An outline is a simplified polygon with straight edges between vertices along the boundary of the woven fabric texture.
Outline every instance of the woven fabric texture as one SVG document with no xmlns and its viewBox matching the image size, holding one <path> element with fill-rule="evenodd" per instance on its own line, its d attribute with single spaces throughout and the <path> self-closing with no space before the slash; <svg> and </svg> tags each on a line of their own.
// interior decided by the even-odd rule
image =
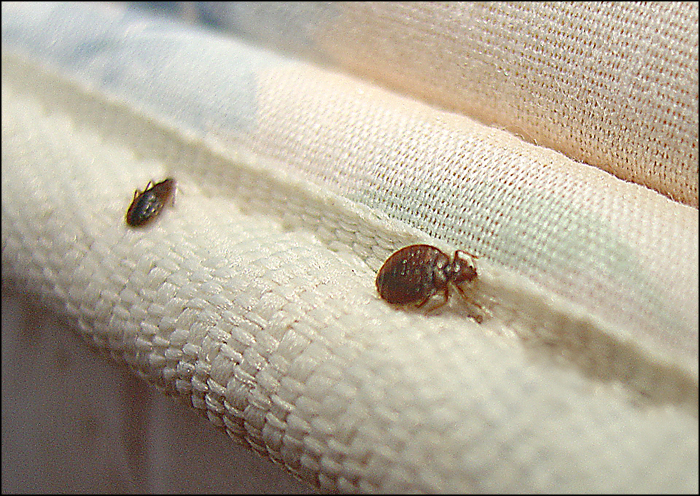
<svg viewBox="0 0 700 496">
<path fill-rule="evenodd" d="M 188 27 L 75 4 L 3 8 L 2 279 L 38 296 L 90 341 L 166 392 L 184 400 L 234 439 L 324 491 L 698 491 L 698 210 L 663 195 L 461 115 L 443 111 L 360 80 Z M 460 247 L 478 255 L 479 280 L 471 297 L 484 308 L 484 322 L 478 325 L 459 298 L 435 313 L 397 309 L 380 300 L 373 285 L 376 272 L 391 251 L 413 242 L 428 242 L 450 251 Z M 129 229 L 123 217 L 136 189 L 169 176 L 179 181 L 175 203 L 148 229 Z M 587 141 L 571 140 L 595 154 L 602 145 L 593 126 Z M 542 110 L 541 96 L 530 100 L 545 118 L 561 111 L 559 102 Z M 662 145 L 688 151 L 681 131 Z M 693 178 L 670 157 L 660 165 Z M 656 148 L 654 131 L 646 131 L 647 143 Z M 639 153 L 633 140 L 624 143 L 631 154 Z"/>
<path fill-rule="evenodd" d="M 562 152 L 575 160 L 599 167 L 621 178 L 647 186 L 686 204 L 698 207 L 698 8 L 694 2 L 654 3 L 349 3 L 322 4 L 246 3 L 213 6 L 218 21 L 237 34 L 274 48 L 342 69 L 442 107 L 506 129 L 530 142 Z M 206 16 L 212 16 L 211 5 L 205 5 Z"/>
</svg>

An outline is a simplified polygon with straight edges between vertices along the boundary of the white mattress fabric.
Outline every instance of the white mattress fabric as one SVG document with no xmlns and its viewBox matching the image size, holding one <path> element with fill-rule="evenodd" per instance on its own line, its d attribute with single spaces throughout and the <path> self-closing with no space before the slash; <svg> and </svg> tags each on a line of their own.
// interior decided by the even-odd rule
<svg viewBox="0 0 700 496">
<path fill-rule="evenodd" d="M 370 80 L 271 51 L 228 36 L 117 9 L 69 4 L 2 5 L 2 284 L 51 309 L 50 318 L 64 319 L 85 339 L 165 393 L 181 399 L 240 444 L 269 459 L 318 490 L 337 492 L 629 492 L 698 492 L 698 210 L 692 204 L 617 176 L 464 115 L 430 106 L 417 95 L 399 95 Z M 378 297 L 373 279 L 386 257 L 402 246 L 421 242 L 477 254 L 478 281 L 471 296 L 485 311 L 480 324 L 457 296 L 437 312 L 392 307 Z M 176 202 L 144 229 L 130 228 L 123 219 L 136 190 L 169 177 L 177 179 Z M 544 89 L 554 109 L 563 88 L 557 85 Z M 87 393 L 79 388 L 63 399 L 72 403 Z"/>
</svg>

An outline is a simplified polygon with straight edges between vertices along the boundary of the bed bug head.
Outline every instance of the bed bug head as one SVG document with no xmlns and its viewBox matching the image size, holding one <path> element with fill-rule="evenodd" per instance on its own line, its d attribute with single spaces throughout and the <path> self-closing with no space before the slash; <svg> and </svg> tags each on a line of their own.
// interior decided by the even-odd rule
<svg viewBox="0 0 700 496">
<path fill-rule="evenodd" d="M 476 279 L 477 273 L 474 261 L 474 256 L 461 250 L 457 250 L 451 263 L 449 280 L 457 286 L 471 282 Z"/>
</svg>

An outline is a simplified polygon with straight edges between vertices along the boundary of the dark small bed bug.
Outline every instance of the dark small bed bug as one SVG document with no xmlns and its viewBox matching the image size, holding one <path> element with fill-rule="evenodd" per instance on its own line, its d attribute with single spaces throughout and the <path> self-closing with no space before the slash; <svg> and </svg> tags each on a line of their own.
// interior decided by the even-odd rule
<svg viewBox="0 0 700 496">
<path fill-rule="evenodd" d="M 465 299 L 469 300 L 461 286 L 477 279 L 477 271 L 474 261 L 477 257 L 461 250 L 456 250 L 453 259 L 436 247 L 423 244 L 417 244 L 405 247 L 392 254 L 385 262 L 377 274 L 376 287 L 381 297 L 391 304 L 422 306 L 435 295 L 442 292 L 445 301 L 433 308 L 438 308 L 446 303 L 449 297 L 449 288 L 452 284 Z M 478 304 L 470 302 L 480 308 Z"/>
<path fill-rule="evenodd" d="M 175 180 L 171 178 L 168 178 L 163 181 L 155 184 L 150 180 L 145 189 L 142 193 L 138 188 L 135 192 L 133 200 L 126 214 L 126 223 L 132 227 L 141 227 L 146 225 L 155 219 L 167 203 L 174 204 Z"/>
</svg>

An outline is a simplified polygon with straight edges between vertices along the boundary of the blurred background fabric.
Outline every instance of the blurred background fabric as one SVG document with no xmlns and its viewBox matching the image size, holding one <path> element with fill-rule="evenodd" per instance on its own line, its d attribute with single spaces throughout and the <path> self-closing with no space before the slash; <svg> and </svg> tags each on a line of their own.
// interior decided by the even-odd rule
<svg viewBox="0 0 700 496">
<path fill-rule="evenodd" d="M 2 4 L 3 491 L 238 492 L 698 492 L 698 7 L 696 3 L 487 3 L 203 3 Z M 376 295 L 374 276 L 388 255 L 404 245 L 421 242 L 477 254 L 478 282 L 469 294 L 485 311 L 481 324 L 456 296 L 441 310 L 428 313 L 391 307 Z M 176 201 L 147 229 L 130 229 L 123 220 L 135 190 L 168 177 L 177 179 Z"/>
</svg>

